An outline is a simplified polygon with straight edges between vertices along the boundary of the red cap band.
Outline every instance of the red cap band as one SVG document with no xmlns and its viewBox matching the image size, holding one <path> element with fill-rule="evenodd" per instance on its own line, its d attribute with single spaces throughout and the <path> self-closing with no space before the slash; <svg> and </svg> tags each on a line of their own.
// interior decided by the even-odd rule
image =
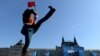
<svg viewBox="0 0 100 56">
<path fill-rule="evenodd" d="M 35 6 L 35 2 L 28 2 L 28 7 L 32 7 Z"/>
</svg>

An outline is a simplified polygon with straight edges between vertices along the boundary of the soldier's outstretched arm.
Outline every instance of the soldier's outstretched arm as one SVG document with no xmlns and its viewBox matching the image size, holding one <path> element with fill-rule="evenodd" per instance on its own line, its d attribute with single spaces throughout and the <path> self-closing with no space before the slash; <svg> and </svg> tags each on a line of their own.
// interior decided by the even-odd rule
<svg viewBox="0 0 100 56">
<path fill-rule="evenodd" d="M 36 31 L 37 33 L 37 31 L 42 24 L 44 22 L 50 18 L 52 16 L 56 9 L 51 6 L 47 6 L 50 8 L 50 11 L 41 19 L 36 23 L 34 31 L 35 30 L 34 34 Z"/>
</svg>

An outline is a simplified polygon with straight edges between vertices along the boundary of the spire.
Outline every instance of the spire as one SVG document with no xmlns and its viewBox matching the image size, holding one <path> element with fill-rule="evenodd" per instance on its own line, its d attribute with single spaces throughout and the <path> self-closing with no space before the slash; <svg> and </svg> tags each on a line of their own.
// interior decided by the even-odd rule
<svg viewBox="0 0 100 56">
<path fill-rule="evenodd" d="M 74 44 L 77 45 L 78 45 L 77 40 L 76 42 L 76 37 L 74 35 Z"/>
<path fill-rule="evenodd" d="M 61 45 L 64 45 L 64 41 L 65 43 L 64 38 L 62 35 L 62 41 Z"/>
<path fill-rule="evenodd" d="M 66 42 L 64 41 L 64 37 L 62 35 L 62 43 Z"/>
</svg>

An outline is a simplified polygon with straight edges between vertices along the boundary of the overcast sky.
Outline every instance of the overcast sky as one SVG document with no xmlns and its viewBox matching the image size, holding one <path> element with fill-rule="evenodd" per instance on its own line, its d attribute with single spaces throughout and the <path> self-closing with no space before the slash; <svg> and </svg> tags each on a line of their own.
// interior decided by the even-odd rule
<svg viewBox="0 0 100 56">
<path fill-rule="evenodd" d="M 44 23 L 43 24 L 40 28 L 37 33 L 33 35 L 31 41 L 30 48 L 55 48 L 57 44 L 57 46 L 60 46 L 61 44 L 61 40 L 63 35 L 66 41 L 73 41 L 74 36 L 76 36 L 77 42 L 78 42 L 80 46 L 82 46 L 86 49 L 100 49 L 100 0 L 35 0 L 36 2 L 36 6 L 37 12 L 39 16 L 37 20 L 37 21 L 43 17 L 49 10 L 48 6 L 51 5 L 55 8 L 56 8 L 56 11 L 50 19 Z M 0 47 L 10 47 L 10 46 L 15 44 L 16 43 L 21 39 L 23 40 L 23 44 L 24 42 L 24 37 L 20 32 L 23 25 L 22 22 L 22 14 L 27 7 L 27 2 L 30 0 L 0 0 Z"/>
</svg>

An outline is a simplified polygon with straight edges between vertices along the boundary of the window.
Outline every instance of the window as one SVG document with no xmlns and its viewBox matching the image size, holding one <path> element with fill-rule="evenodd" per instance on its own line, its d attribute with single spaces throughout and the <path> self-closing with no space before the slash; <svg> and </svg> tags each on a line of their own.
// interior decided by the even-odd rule
<svg viewBox="0 0 100 56">
<path fill-rule="evenodd" d="M 95 52 L 92 51 L 91 54 L 91 56 L 97 56 Z"/>
<path fill-rule="evenodd" d="M 50 54 L 50 52 L 46 52 L 45 55 L 45 56 L 49 56 Z"/>
<path fill-rule="evenodd" d="M 35 52 L 32 53 L 32 56 L 36 56 L 37 54 L 36 50 Z"/>
</svg>

